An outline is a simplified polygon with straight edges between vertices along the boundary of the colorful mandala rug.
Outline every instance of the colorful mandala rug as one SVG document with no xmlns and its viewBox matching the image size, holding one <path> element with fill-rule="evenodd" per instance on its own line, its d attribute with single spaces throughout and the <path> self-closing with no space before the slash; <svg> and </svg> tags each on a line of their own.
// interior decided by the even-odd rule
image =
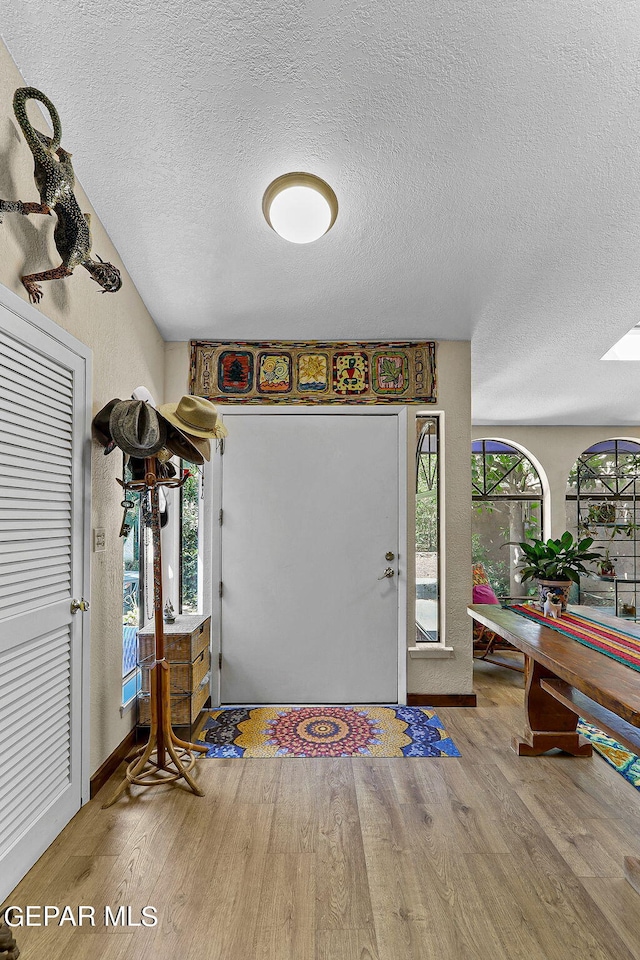
<svg viewBox="0 0 640 960">
<path fill-rule="evenodd" d="M 591 742 L 594 749 L 629 782 L 640 791 L 640 758 L 632 753 L 619 743 L 598 728 L 580 719 L 577 729 L 579 733 Z"/>
<path fill-rule="evenodd" d="M 417 707 L 301 706 L 242 708 L 233 707 L 210 711 L 199 741 L 209 746 L 207 757 L 224 758 L 260 758 L 283 757 L 315 758 L 356 757 L 427 757 L 460 756 L 459 752 L 447 734 L 437 716 L 431 711 Z"/>
</svg>

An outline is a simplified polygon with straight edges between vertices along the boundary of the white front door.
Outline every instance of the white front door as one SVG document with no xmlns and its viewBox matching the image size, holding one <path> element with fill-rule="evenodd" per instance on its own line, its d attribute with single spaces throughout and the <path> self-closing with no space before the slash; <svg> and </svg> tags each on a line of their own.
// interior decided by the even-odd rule
<svg viewBox="0 0 640 960">
<path fill-rule="evenodd" d="M 398 655 L 399 435 L 398 414 L 244 413 L 228 417 L 229 435 L 222 460 L 221 623 L 221 703 L 389 703 L 398 702 Z M 383 576 L 387 567 L 394 575 Z"/>
<path fill-rule="evenodd" d="M 6 290 L 0 291 L 0 771 L 0 903 L 80 808 L 89 773 L 83 767 L 83 672 L 87 667 L 83 644 L 89 632 L 82 613 L 71 615 L 71 598 L 81 599 L 86 582 L 85 549 L 89 503 L 87 456 L 89 351 Z"/>
</svg>

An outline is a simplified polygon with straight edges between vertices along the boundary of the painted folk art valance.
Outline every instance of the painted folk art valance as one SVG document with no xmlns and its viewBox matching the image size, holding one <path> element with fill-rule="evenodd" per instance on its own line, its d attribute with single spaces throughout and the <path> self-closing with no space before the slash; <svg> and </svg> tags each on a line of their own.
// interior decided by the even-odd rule
<svg viewBox="0 0 640 960">
<path fill-rule="evenodd" d="M 410 341 L 387 342 L 267 341 L 236 342 L 193 340 L 191 344 L 190 373 L 190 393 L 221 402 L 246 403 L 341 404 L 416 403 L 436 403 L 435 343 Z"/>
</svg>

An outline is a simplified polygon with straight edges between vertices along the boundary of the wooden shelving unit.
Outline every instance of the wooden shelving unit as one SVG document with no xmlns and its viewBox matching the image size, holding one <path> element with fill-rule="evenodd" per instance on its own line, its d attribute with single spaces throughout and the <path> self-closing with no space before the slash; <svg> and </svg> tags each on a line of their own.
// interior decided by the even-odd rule
<svg viewBox="0 0 640 960">
<path fill-rule="evenodd" d="M 210 616 L 181 614 L 177 616 L 174 623 L 164 623 L 165 656 L 171 667 L 170 680 L 170 699 L 172 723 L 173 727 L 187 728 L 189 738 L 195 735 L 202 710 L 210 700 L 211 661 L 210 654 Z M 151 669 L 155 656 L 155 629 L 152 623 L 138 632 L 138 662 L 141 669 L 141 689 L 137 697 L 138 726 L 143 730 L 151 724 Z"/>
</svg>

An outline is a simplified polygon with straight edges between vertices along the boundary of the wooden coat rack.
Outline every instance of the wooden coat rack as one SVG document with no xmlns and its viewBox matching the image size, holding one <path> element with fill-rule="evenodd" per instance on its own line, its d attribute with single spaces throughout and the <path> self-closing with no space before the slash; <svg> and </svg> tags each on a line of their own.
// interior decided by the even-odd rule
<svg viewBox="0 0 640 960">
<path fill-rule="evenodd" d="M 197 796 L 204 796 L 203 792 L 190 775 L 196 761 L 195 753 L 206 753 L 208 747 L 183 741 L 176 736 L 171 725 L 170 678 L 170 664 L 165 658 L 164 639 L 161 547 L 158 487 L 180 488 L 188 476 L 177 479 L 159 479 L 157 457 L 145 459 L 145 479 L 140 481 L 117 480 L 125 490 L 142 494 L 150 492 L 153 557 L 155 648 L 154 662 L 150 667 L 150 707 L 151 717 L 149 738 L 146 744 L 138 750 L 127 767 L 125 777 L 110 799 L 102 805 L 104 809 L 112 805 L 131 784 L 151 787 L 184 780 Z"/>
</svg>

